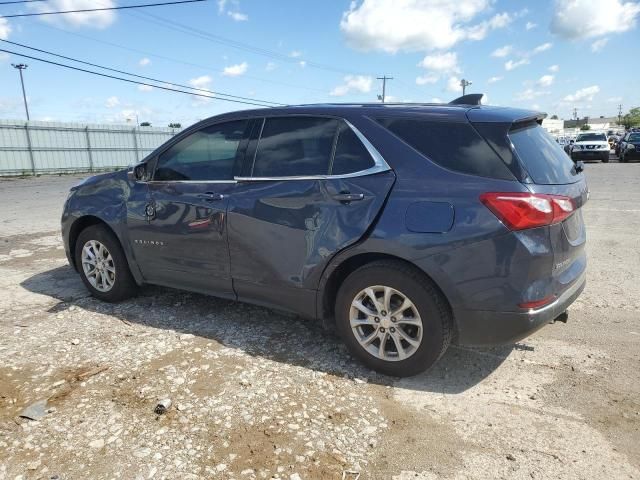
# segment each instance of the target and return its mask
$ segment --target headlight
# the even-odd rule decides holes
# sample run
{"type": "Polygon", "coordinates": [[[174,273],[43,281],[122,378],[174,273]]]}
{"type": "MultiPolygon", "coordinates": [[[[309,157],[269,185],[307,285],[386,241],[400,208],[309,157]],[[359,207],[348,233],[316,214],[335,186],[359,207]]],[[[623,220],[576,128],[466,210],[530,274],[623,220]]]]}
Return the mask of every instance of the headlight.
{"type": "Polygon", "coordinates": [[[598,148],[603,149],[610,149],[610,147],[607,143],[607,145],[602,145],[598,148]]]}

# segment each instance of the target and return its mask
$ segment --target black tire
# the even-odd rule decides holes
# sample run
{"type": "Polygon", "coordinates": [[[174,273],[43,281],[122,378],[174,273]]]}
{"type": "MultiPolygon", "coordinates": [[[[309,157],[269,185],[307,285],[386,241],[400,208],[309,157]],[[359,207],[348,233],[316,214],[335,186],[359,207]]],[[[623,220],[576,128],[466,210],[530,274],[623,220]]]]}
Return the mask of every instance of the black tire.
{"type": "Polygon", "coordinates": [[[79,235],[76,241],[74,256],[77,267],[82,280],[92,296],[107,302],[118,302],[134,296],[137,292],[137,285],[130,271],[126,258],[119,241],[115,235],[104,225],[94,225],[86,228],[79,235]],[[83,268],[82,259],[82,252],[86,243],[93,240],[97,241],[104,245],[112,257],[115,270],[113,285],[108,291],[102,291],[93,286],[87,277],[83,268]]]}
{"type": "Polygon", "coordinates": [[[608,155],[605,159],[603,156],[602,161],[604,163],[609,163],[609,158],[608,155]]]}
{"type": "Polygon", "coordinates": [[[622,163],[626,163],[625,155],[621,154],[620,153],[619,160],[622,163]]]}
{"type": "Polygon", "coordinates": [[[452,315],[447,301],[430,279],[416,268],[399,261],[389,260],[381,260],[364,265],[350,274],[341,285],[336,300],[335,313],[337,330],[352,354],[368,367],[381,373],[399,377],[412,376],[429,369],[445,352],[450,344],[453,332],[452,315]],[[366,288],[377,285],[386,286],[401,292],[414,304],[422,321],[422,339],[415,352],[403,360],[386,360],[376,357],[361,346],[350,324],[350,316],[351,304],[359,293],[366,288]]]}

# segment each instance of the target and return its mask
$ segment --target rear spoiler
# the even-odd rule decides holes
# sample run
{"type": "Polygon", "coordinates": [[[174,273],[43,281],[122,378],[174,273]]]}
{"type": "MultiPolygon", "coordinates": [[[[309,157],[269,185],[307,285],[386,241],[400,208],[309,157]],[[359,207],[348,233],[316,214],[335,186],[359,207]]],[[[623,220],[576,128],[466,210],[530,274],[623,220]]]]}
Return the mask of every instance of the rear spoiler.
{"type": "Polygon", "coordinates": [[[448,103],[451,105],[481,105],[481,100],[484,94],[468,94],[457,98],[448,103]]]}

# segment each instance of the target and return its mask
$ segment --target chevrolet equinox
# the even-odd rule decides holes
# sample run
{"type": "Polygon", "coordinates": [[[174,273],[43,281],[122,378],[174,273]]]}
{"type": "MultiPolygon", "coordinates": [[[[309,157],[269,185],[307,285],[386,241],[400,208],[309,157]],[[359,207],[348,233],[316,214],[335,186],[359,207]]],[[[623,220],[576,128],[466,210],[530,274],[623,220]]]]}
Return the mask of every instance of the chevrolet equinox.
{"type": "Polygon", "coordinates": [[[64,207],[62,230],[67,257],[92,295],[109,303],[130,297],[141,284],[162,285],[286,310],[333,325],[354,356],[375,370],[395,376],[410,376],[431,367],[453,342],[465,345],[493,345],[516,342],[564,313],[585,287],[585,230],[581,209],[589,196],[581,162],[575,164],[541,126],[544,113],[480,105],[481,95],[472,94],[445,104],[357,104],[307,105],[233,112],[209,118],[179,133],[131,169],[91,177],[72,188],[64,207]]]}

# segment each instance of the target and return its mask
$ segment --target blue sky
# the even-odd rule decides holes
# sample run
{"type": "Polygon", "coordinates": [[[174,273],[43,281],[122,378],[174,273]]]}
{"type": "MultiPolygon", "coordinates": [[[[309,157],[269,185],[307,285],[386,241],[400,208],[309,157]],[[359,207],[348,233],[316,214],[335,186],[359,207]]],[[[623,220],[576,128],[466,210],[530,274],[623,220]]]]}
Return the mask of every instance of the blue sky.
{"type": "MultiPolygon", "coordinates": [[[[619,102],[625,111],[640,104],[639,85],[640,64],[635,53],[639,43],[640,2],[618,0],[536,0],[532,1],[472,0],[407,0],[307,1],[211,0],[199,3],[154,8],[0,20],[0,38],[146,76],[235,95],[285,103],[305,103],[335,101],[375,101],[382,84],[375,78],[384,74],[395,77],[386,88],[391,101],[447,101],[458,96],[460,77],[474,82],[468,91],[486,93],[489,103],[539,109],[568,119],[576,107],[580,116],[616,115],[619,102]]],[[[105,122],[146,121],[162,126],[175,121],[185,125],[215,114],[249,106],[148,88],[68,70],[0,52],[0,118],[24,118],[18,75],[10,63],[28,63],[25,78],[32,119],[105,122]]],[[[126,0],[51,0],[34,4],[0,6],[0,14],[143,3],[126,0]]],[[[46,58],[53,58],[0,42],[0,47],[46,58]]]]}

